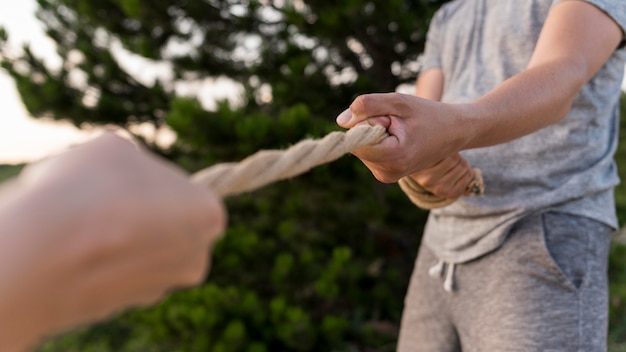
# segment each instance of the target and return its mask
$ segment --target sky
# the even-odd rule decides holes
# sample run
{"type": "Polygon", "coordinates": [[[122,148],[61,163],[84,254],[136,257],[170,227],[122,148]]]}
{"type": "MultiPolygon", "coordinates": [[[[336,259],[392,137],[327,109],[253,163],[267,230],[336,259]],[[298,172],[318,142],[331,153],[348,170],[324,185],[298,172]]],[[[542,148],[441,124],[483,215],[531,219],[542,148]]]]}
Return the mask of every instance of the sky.
{"type": "MultiPolygon", "coordinates": [[[[66,122],[48,121],[32,118],[25,109],[17,92],[13,80],[0,68],[0,164],[11,164],[35,161],[64,150],[69,146],[86,141],[99,134],[98,130],[81,130],[66,122]]],[[[45,59],[52,67],[60,65],[60,60],[56,57],[54,42],[45,36],[38,21],[35,17],[36,0],[19,0],[0,10],[0,25],[8,31],[11,47],[19,48],[24,43],[29,43],[33,51],[36,55],[45,59]]],[[[240,103],[238,94],[240,90],[234,82],[222,78],[214,79],[207,78],[196,82],[177,83],[174,88],[178,95],[197,97],[205,108],[209,109],[215,106],[215,100],[227,99],[234,104],[240,103]]],[[[166,66],[151,62],[125,51],[114,43],[114,54],[120,61],[120,65],[134,74],[135,78],[146,84],[152,84],[155,79],[171,76],[166,66]]],[[[171,143],[176,136],[166,129],[155,133],[151,126],[134,126],[133,132],[143,134],[148,138],[155,135],[158,142],[165,144],[171,143]]]]}
{"type": "MultiPolygon", "coordinates": [[[[94,137],[98,132],[81,130],[68,123],[36,120],[29,116],[23,105],[15,88],[14,81],[0,68],[0,147],[0,164],[7,163],[18,163],[35,161],[48,155],[57,153],[74,144],[82,142],[94,137]]],[[[9,33],[12,44],[17,46],[21,43],[30,43],[34,52],[40,56],[49,60],[50,64],[55,65],[54,43],[44,35],[40,25],[34,15],[36,8],[35,0],[12,1],[11,6],[5,6],[0,13],[0,25],[5,27],[9,33]]],[[[200,82],[201,88],[191,89],[192,94],[197,94],[206,107],[210,107],[210,101],[225,96],[215,92],[223,92],[229,90],[229,82],[200,82]]],[[[127,56],[122,58],[131,66],[142,66],[143,62],[131,57],[127,56]]],[[[181,86],[176,89],[181,94],[186,94],[190,86],[181,86]]],[[[174,137],[165,135],[166,140],[174,137]]],[[[623,86],[626,90],[626,79],[623,86]]]]}
{"type": "MultiPolygon", "coordinates": [[[[25,109],[17,92],[13,80],[4,71],[0,70],[0,127],[0,163],[17,163],[34,161],[53,153],[57,153],[71,145],[81,142],[93,137],[94,132],[81,131],[68,123],[39,121],[31,118],[25,109]]],[[[11,6],[4,6],[0,14],[0,24],[6,28],[10,35],[12,44],[27,42],[32,44],[36,53],[52,58],[54,53],[54,44],[44,35],[38,22],[34,16],[36,5],[35,0],[21,0],[12,2],[11,6]]]]}

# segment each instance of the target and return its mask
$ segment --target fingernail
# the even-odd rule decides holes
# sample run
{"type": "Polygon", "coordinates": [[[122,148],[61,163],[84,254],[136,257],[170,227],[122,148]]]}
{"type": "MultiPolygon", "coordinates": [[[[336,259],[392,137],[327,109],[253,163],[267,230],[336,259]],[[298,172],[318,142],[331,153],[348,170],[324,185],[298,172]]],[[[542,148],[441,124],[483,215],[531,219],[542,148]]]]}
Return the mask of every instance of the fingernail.
{"type": "Polygon", "coordinates": [[[347,109],[337,116],[336,120],[337,124],[342,125],[343,125],[349,122],[352,117],[352,113],[351,113],[350,109],[347,109]]]}

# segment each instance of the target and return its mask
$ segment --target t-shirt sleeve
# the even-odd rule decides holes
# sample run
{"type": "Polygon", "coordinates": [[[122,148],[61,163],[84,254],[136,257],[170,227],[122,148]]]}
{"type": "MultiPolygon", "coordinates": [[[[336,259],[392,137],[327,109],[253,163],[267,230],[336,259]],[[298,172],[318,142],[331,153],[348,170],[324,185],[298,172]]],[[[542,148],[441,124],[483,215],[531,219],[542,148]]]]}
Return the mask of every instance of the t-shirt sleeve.
{"type": "Polygon", "coordinates": [[[442,17],[443,11],[440,9],[432,18],[427,35],[424,52],[420,59],[420,71],[425,71],[429,69],[441,67],[442,27],[442,17]]]}

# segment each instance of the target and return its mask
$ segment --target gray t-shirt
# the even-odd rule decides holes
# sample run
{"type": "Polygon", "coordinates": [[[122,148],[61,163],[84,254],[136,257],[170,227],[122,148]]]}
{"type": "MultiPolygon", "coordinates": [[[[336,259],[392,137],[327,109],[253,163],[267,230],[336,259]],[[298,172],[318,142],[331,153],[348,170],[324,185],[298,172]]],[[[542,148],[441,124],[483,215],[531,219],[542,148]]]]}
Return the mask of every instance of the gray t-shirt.
{"type": "MultiPolygon", "coordinates": [[[[450,206],[431,211],[424,235],[425,244],[442,260],[454,263],[466,262],[494,250],[502,244],[511,225],[528,214],[546,209],[552,209],[571,214],[592,218],[615,228],[617,224],[612,190],[619,182],[613,157],[618,142],[619,100],[626,59],[626,48],[615,51],[609,60],[576,97],[570,113],[561,121],[524,137],[500,145],[463,151],[462,156],[483,172],[486,188],[484,198],[465,197],[450,206]]],[[[548,13],[559,0],[457,0],[446,4],[433,17],[422,62],[422,70],[437,67],[442,68],[445,77],[442,101],[452,103],[469,102],[481,97],[512,76],[525,71],[548,13]]],[[[588,0],[607,13],[626,31],[626,0],[588,0]]]]}

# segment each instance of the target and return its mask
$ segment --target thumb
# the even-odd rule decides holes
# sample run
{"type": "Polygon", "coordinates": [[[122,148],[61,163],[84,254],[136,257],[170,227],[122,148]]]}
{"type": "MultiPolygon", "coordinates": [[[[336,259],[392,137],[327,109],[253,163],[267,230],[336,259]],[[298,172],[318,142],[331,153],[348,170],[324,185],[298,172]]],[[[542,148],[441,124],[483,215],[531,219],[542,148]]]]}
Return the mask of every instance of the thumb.
{"type": "Polygon", "coordinates": [[[350,109],[348,108],[338,115],[336,119],[336,123],[341,127],[346,128],[350,128],[354,126],[357,122],[353,122],[352,120],[354,120],[353,115],[350,109]]]}
{"type": "Polygon", "coordinates": [[[358,118],[352,113],[350,109],[347,109],[337,116],[336,121],[338,125],[344,128],[351,128],[361,124],[366,123],[372,126],[381,125],[387,129],[391,126],[391,120],[389,116],[376,116],[363,119],[358,118]]]}

